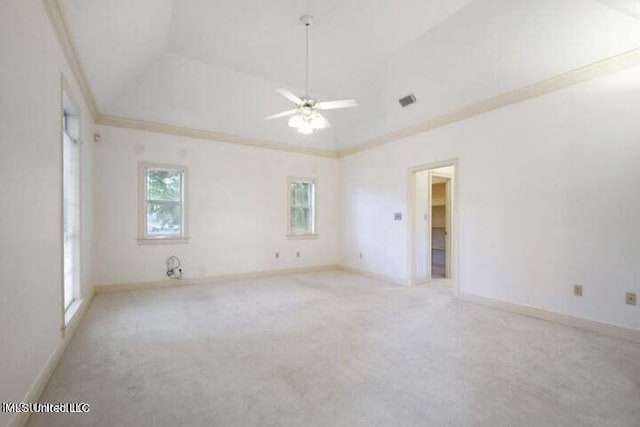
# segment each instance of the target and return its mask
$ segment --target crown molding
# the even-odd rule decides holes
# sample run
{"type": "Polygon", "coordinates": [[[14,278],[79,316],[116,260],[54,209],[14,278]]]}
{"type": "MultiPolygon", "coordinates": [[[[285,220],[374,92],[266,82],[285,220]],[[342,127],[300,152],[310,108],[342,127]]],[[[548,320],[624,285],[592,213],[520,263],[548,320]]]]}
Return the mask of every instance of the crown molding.
{"type": "Polygon", "coordinates": [[[329,158],[342,158],[362,152],[406,138],[504,107],[547,94],[636,65],[640,64],[640,47],[626,52],[504,94],[496,96],[449,113],[409,127],[403,128],[340,150],[328,150],[309,147],[301,147],[289,144],[244,137],[206,130],[189,128],[148,121],[106,115],[99,112],[82,66],[77,54],[77,50],[67,24],[60,0],[41,0],[59,39],[66,57],[96,124],[155,132],[261,148],[329,158]]]}
{"type": "Polygon", "coordinates": [[[95,124],[107,126],[125,128],[146,131],[165,134],[233,144],[281,151],[330,158],[337,158],[337,152],[333,150],[327,150],[311,147],[304,147],[258,139],[244,137],[207,130],[190,128],[143,120],[120,117],[110,115],[100,114],[95,124]]]}
{"type": "Polygon", "coordinates": [[[640,64],[640,47],[606,59],[533,84],[471,105],[458,110],[426,121],[413,126],[404,128],[366,141],[357,145],[342,149],[337,152],[338,158],[342,158],[425,132],[504,107],[547,94],[633,66],[640,64]]]}
{"type": "Polygon", "coordinates": [[[95,122],[99,115],[96,103],[81,63],[79,60],[75,43],[68,28],[67,22],[62,7],[59,0],[41,0],[51,23],[55,31],[61,46],[74,77],[79,86],[85,101],[95,122]]]}
{"type": "Polygon", "coordinates": [[[154,122],[113,116],[100,113],[96,103],[77,52],[76,45],[68,26],[63,7],[59,0],[42,0],[44,7],[57,36],[73,75],[80,88],[84,99],[96,124],[133,129],[228,143],[240,145],[322,157],[331,158],[337,158],[337,151],[320,149],[311,147],[301,147],[289,144],[250,138],[213,131],[189,128],[154,122]]]}

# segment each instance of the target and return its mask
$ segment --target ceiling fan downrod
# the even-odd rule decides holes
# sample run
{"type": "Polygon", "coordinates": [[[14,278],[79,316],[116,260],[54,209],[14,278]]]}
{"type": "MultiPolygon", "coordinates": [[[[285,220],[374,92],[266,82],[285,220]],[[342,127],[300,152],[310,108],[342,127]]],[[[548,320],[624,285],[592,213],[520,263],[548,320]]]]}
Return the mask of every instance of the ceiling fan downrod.
{"type": "Polygon", "coordinates": [[[305,69],[305,98],[309,99],[308,89],[309,83],[309,29],[312,24],[314,19],[312,15],[303,15],[299,20],[305,25],[306,35],[306,46],[305,69]]]}

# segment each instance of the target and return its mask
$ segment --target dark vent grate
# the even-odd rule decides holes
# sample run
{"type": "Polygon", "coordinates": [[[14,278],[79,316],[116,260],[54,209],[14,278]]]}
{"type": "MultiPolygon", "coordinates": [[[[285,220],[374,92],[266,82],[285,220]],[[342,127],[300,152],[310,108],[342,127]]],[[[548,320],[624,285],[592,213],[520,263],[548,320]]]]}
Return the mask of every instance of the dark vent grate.
{"type": "Polygon", "coordinates": [[[413,94],[409,94],[409,95],[399,99],[399,102],[402,107],[405,107],[412,104],[416,102],[416,98],[413,94]]]}

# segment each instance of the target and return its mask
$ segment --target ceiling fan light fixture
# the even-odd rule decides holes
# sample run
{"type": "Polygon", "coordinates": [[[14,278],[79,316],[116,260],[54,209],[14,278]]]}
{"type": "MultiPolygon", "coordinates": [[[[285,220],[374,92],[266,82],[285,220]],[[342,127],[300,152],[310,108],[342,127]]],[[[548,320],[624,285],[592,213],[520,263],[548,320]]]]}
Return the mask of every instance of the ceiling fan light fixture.
{"type": "Polygon", "coordinates": [[[300,126],[298,128],[298,132],[302,134],[307,135],[313,133],[313,128],[310,123],[306,122],[305,122],[300,126]]]}
{"type": "Polygon", "coordinates": [[[291,127],[295,128],[299,128],[303,124],[304,120],[302,116],[298,115],[294,115],[289,119],[288,124],[291,127]]]}
{"type": "Polygon", "coordinates": [[[310,123],[309,121],[310,124],[313,129],[323,129],[327,127],[328,125],[327,121],[320,115],[318,114],[314,114],[311,118],[310,123]]]}

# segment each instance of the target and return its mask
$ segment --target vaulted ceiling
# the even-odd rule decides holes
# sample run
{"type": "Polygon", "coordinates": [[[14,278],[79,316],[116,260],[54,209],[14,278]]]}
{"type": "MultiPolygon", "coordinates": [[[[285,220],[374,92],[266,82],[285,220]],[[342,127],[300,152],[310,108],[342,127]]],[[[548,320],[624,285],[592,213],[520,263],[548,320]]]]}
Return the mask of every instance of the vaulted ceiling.
{"type": "Polygon", "coordinates": [[[276,1],[230,0],[61,0],[68,26],[101,113],[305,146],[329,149],[342,148],[432,118],[624,52],[640,46],[640,0],[280,0],[276,1]],[[300,135],[286,125],[286,120],[264,121],[262,117],[292,107],[273,90],[281,86],[301,94],[304,83],[304,29],[298,18],[308,12],[316,17],[311,32],[311,94],[318,99],[357,97],[360,108],[326,113],[333,126],[309,136],[300,135]],[[414,105],[401,110],[396,99],[413,92],[419,101],[414,105]]]}

